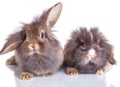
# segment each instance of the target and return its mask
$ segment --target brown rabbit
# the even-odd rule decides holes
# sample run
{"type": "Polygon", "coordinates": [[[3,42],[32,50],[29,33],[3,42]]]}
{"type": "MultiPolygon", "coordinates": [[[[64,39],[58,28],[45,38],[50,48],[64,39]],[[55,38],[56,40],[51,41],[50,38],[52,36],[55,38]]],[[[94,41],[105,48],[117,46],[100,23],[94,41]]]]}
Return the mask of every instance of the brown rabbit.
{"type": "Polygon", "coordinates": [[[113,54],[112,49],[113,49],[112,45],[109,44],[106,39],[102,34],[103,33],[99,32],[97,28],[91,28],[89,32],[86,28],[82,28],[79,30],[73,31],[72,36],[71,34],[71,38],[65,46],[64,52],[64,56],[65,60],[64,65],[66,68],[66,73],[70,75],[77,75],[78,73],[85,74],[104,74],[104,68],[107,64],[108,63],[112,64],[112,65],[116,63],[115,59],[113,58],[113,54]]]}
{"type": "Polygon", "coordinates": [[[60,15],[62,8],[62,4],[60,3],[58,3],[43,13],[41,17],[36,19],[32,22],[29,24],[24,24],[24,25],[21,31],[11,35],[8,37],[7,41],[4,46],[0,52],[0,54],[4,54],[9,52],[15,50],[15,55],[8,59],[6,63],[10,65],[12,64],[16,64],[22,71],[20,74],[20,79],[27,80],[31,79],[34,76],[46,76],[50,75],[54,73],[59,69],[63,62],[64,58],[63,54],[63,50],[59,42],[55,38],[53,34],[51,29],[56,22],[60,15]]]}

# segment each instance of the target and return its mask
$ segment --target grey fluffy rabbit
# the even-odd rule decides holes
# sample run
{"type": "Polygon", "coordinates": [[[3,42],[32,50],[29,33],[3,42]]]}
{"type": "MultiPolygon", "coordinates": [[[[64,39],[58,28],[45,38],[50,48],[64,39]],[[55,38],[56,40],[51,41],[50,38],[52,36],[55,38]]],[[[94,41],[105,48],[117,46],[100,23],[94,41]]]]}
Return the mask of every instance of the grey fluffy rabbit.
{"type": "Polygon", "coordinates": [[[7,40],[7,41],[4,46],[0,52],[0,54],[4,54],[9,52],[15,50],[15,54],[9,59],[8,59],[6,63],[10,65],[15,65],[15,64],[22,70],[19,76],[21,80],[28,80],[32,78],[34,77],[32,76],[46,76],[50,75],[54,73],[59,69],[63,62],[64,58],[63,54],[63,50],[59,42],[55,38],[53,34],[51,29],[54,25],[59,17],[62,9],[62,5],[60,2],[58,3],[46,11],[38,18],[29,24],[24,24],[24,25],[21,31],[10,35],[7,40]]]}
{"type": "Polygon", "coordinates": [[[104,67],[107,66],[108,63],[112,64],[112,65],[116,63],[116,61],[115,61],[112,49],[113,49],[112,45],[108,43],[107,39],[106,39],[100,31],[96,28],[91,28],[89,32],[86,28],[80,28],[79,30],[73,31],[72,36],[71,34],[71,38],[65,46],[64,53],[65,60],[64,65],[66,68],[66,73],[70,75],[77,75],[78,73],[83,74],[96,74],[94,73],[99,74],[104,74],[104,67]]]}

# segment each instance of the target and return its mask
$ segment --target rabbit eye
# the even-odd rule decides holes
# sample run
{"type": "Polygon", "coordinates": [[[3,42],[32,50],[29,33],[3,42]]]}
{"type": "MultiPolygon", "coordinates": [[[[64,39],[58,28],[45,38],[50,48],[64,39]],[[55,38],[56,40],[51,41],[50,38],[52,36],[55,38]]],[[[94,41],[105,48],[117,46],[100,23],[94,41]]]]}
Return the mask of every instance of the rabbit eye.
{"type": "Polygon", "coordinates": [[[80,43],[80,48],[82,51],[86,51],[85,43],[82,41],[80,43]]]}
{"type": "Polygon", "coordinates": [[[45,32],[42,32],[40,36],[41,38],[45,38],[45,32]]]}
{"type": "Polygon", "coordinates": [[[41,38],[44,38],[44,33],[42,31],[41,36],[41,38]]]}
{"type": "Polygon", "coordinates": [[[80,41],[80,46],[84,46],[86,44],[82,41],[80,41]]]}

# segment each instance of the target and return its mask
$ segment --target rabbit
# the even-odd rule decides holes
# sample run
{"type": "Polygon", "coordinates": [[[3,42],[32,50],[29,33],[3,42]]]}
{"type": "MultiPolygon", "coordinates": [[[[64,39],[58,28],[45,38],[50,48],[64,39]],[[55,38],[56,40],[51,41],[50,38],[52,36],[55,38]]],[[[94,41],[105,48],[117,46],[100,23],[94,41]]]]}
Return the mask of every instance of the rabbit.
{"type": "Polygon", "coordinates": [[[19,78],[23,80],[29,80],[33,78],[35,76],[48,76],[53,74],[59,70],[62,65],[64,60],[64,56],[63,49],[60,44],[58,40],[55,37],[51,29],[57,21],[61,13],[62,7],[62,3],[60,2],[56,4],[55,5],[44,12],[43,13],[40,17],[36,18],[29,24],[23,24],[22,30],[16,33],[12,34],[8,37],[7,41],[0,52],[1,55],[9,52],[15,50],[15,54],[11,58],[6,61],[6,64],[11,65],[15,65],[21,69],[21,71],[19,75],[19,78]]]}
{"type": "Polygon", "coordinates": [[[64,65],[66,74],[73,76],[80,74],[94,74],[101,75],[105,74],[105,69],[104,71],[105,66],[107,66],[108,62],[111,66],[112,65],[116,63],[116,61],[113,57],[113,47],[112,45],[108,43],[108,41],[105,37],[101,32],[99,32],[98,28],[94,27],[89,30],[86,29],[88,28],[83,27],[78,30],[73,31],[71,36],[71,40],[70,38],[65,46],[64,51],[64,65]]]}

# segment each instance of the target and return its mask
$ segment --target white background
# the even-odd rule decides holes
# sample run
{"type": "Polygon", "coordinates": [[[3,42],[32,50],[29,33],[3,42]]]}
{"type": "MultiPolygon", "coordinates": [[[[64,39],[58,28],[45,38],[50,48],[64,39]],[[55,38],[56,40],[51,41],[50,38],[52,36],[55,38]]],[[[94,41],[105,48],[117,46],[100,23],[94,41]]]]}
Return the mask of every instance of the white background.
{"type": "Polygon", "coordinates": [[[116,65],[104,76],[86,75],[79,75],[78,77],[72,78],[66,75],[62,72],[59,72],[49,78],[44,78],[40,77],[38,78],[34,78],[34,80],[30,81],[22,81],[16,78],[14,75],[13,71],[6,67],[5,62],[9,57],[13,55],[13,52],[0,56],[0,87],[4,86],[5,87],[46,87],[54,87],[58,86],[63,87],[68,87],[66,86],[73,87],[77,86],[86,87],[120,87],[120,79],[119,75],[120,71],[120,38],[120,31],[119,33],[120,27],[120,1],[118,0],[0,0],[0,49],[1,49],[5,42],[5,40],[9,34],[13,33],[21,29],[20,26],[21,26],[20,22],[29,23],[31,22],[33,18],[39,15],[46,9],[52,6],[58,2],[62,2],[63,4],[63,9],[60,17],[53,29],[58,31],[55,34],[58,39],[61,43],[63,47],[69,38],[72,31],[80,27],[87,27],[88,29],[91,27],[98,27],[99,29],[107,38],[114,47],[114,50],[115,58],[117,61],[117,65],[116,65]]]}

